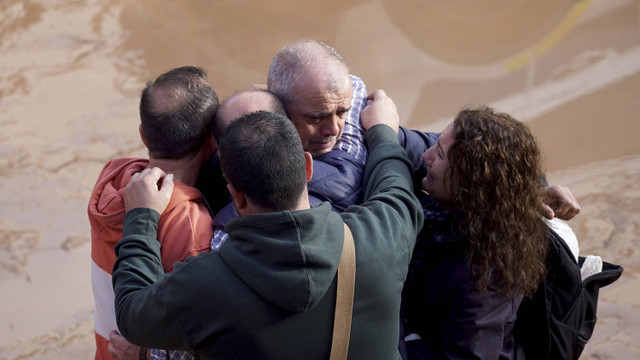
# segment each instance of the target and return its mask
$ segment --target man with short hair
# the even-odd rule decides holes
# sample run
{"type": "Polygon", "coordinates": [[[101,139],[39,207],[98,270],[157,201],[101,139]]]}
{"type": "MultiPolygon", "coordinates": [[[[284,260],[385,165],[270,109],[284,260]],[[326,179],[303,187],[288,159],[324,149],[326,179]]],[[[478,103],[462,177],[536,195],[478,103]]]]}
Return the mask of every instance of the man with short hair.
{"type": "MultiPolygon", "coordinates": [[[[270,65],[267,80],[268,89],[277,95],[282,100],[290,119],[295,125],[302,139],[303,147],[324,164],[323,168],[314,181],[320,181],[316,186],[310,186],[311,193],[319,199],[330,201],[336,211],[342,211],[351,205],[361,202],[363,169],[367,156],[367,149],[364,143],[364,133],[360,120],[360,113],[366,102],[366,87],[360,78],[350,74],[348,66],[336,50],[330,46],[319,41],[311,40],[303,40],[286,46],[276,53],[270,65]]],[[[437,134],[412,131],[399,126],[399,143],[406,148],[415,170],[422,168],[421,154],[429,147],[437,142],[437,134]]]]}
{"type": "MultiPolygon", "coordinates": [[[[266,89],[252,88],[237,92],[227,98],[221,103],[216,112],[215,120],[212,125],[212,134],[215,142],[218,142],[227,126],[234,120],[244,114],[258,110],[262,110],[279,113],[285,115],[286,113],[280,100],[273,94],[266,89]]],[[[196,186],[207,200],[213,213],[216,214],[222,209],[229,204],[229,194],[226,188],[226,182],[222,175],[220,167],[220,160],[218,154],[213,154],[209,160],[202,166],[196,186]]],[[[225,209],[225,212],[233,212],[225,209]]]]}
{"type": "Polygon", "coordinates": [[[114,268],[114,283],[118,324],[126,337],[145,346],[184,349],[193,348],[198,357],[210,359],[216,358],[277,359],[287,358],[328,359],[331,347],[333,320],[336,297],[336,274],[344,239],[344,222],[351,228],[355,245],[356,273],[352,323],[348,350],[350,359],[397,359],[398,316],[400,295],[416,235],[422,224],[422,212],[411,186],[411,166],[398,143],[396,133],[398,120],[393,103],[382,91],[371,96],[372,103],[362,114],[370,152],[365,175],[364,203],[337,215],[326,203],[310,209],[306,185],[312,174],[312,156],[304,151],[298,134],[289,120],[277,114],[256,112],[243,116],[229,127],[220,143],[222,166],[229,188],[241,217],[227,224],[230,239],[219,251],[202,254],[177,267],[173,273],[161,276],[157,262],[161,246],[155,241],[157,219],[171,193],[171,177],[165,176],[159,188],[156,184],[164,174],[160,169],[148,169],[134,178],[126,190],[127,206],[123,236],[116,248],[118,259],[114,268]]]}
{"type": "MultiPolygon", "coordinates": [[[[337,145],[341,148],[340,141],[351,141],[342,137],[345,126],[345,119],[352,106],[352,95],[353,85],[358,85],[359,78],[350,76],[348,67],[340,55],[331,47],[321,42],[308,40],[304,40],[283,48],[275,55],[269,68],[266,87],[281,99],[302,140],[303,147],[316,158],[331,151],[337,145]]],[[[352,126],[359,127],[359,119],[357,118],[352,126]]],[[[367,154],[354,154],[355,157],[363,157],[367,154]]],[[[366,98],[366,89],[360,96],[366,98]]]]}
{"type": "Polygon", "coordinates": [[[92,285],[95,304],[95,315],[96,359],[112,359],[109,349],[110,334],[118,339],[110,346],[138,357],[139,348],[129,344],[115,333],[116,327],[113,292],[111,278],[115,255],[113,248],[122,235],[122,222],[125,212],[123,193],[125,187],[133,175],[149,167],[158,167],[172,173],[176,179],[175,188],[168,207],[162,214],[159,224],[158,239],[162,246],[160,261],[162,265],[160,271],[171,272],[176,262],[210,249],[210,241],[212,234],[212,218],[199,192],[194,186],[201,165],[215,150],[211,140],[211,123],[218,104],[217,94],[207,80],[206,72],[198,67],[185,66],[168,71],[146,86],[142,93],[140,103],[140,135],[149,153],[149,159],[135,158],[114,159],[106,164],[99,176],[90,198],[88,212],[91,229],[92,285]]]}

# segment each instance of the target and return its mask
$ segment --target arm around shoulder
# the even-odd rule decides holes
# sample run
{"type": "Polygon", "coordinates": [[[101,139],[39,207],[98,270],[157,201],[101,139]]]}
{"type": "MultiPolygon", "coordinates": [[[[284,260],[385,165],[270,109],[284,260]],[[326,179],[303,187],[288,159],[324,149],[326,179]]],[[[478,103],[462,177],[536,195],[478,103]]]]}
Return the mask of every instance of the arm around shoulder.
{"type": "Polygon", "coordinates": [[[115,308],[117,325],[123,336],[136,345],[152,348],[166,348],[187,349],[188,345],[179,324],[167,310],[158,293],[160,287],[157,283],[163,278],[164,273],[160,257],[160,244],[156,239],[157,224],[160,216],[157,211],[146,208],[135,208],[126,213],[123,223],[123,237],[118,243],[115,248],[117,258],[114,267],[112,279],[115,296],[115,308]],[[156,331],[161,325],[163,333],[156,331]]]}
{"type": "Polygon", "coordinates": [[[396,219],[386,219],[401,226],[387,234],[392,237],[397,236],[397,229],[405,233],[409,249],[413,249],[415,239],[423,224],[423,214],[420,202],[413,193],[412,176],[412,164],[407,158],[405,150],[399,145],[396,133],[388,126],[380,124],[370,128],[365,135],[369,150],[363,185],[364,189],[364,202],[374,199],[381,200],[388,212],[382,210],[377,215],[383,217],[392,216],[396,219]]]}

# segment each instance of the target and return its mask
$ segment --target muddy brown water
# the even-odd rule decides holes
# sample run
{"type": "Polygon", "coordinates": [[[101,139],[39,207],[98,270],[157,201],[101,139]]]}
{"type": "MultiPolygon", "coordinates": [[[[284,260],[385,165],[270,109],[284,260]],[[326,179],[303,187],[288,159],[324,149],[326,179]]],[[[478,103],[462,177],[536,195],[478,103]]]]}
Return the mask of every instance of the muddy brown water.
{"type": "MultiPolygon", "coordinates": [[[[639,0],[539,1],[530,0],[440,1],[398,1],[198,0],[171,1],[77,0],[0,0],[0,279],[3,289],[13,289],[0,298],[0,317],[7,320],[0,327],[0,358],[85,358],[92,352],[91,323],[92,303],[88,274],[89,249],[86,201],[102,164],[113,157],[146,155],[138,136],[137,100],[144,83],[171,67],[190,64],[205,67],[221,99],[253,83],[264,83],[272,55],[285,44],[306,38],[322,40],[336,48],[371,91],[382,88],[396,101],[403,125],[423,130],[440,131],[462,107],[485,103],[529,123],[545,154],[547,171],[558,171],[606,159],[611,174],[623,173],[631,179],[637,172],[624,172],[626,168],[636,168],[640,147],[640,9],[639,0]]],[[[636,212],[624,227],[632,235],[639,234],[636,212]]],[[[625,350],[610,354],[631,354],[629,340],[616,333],[625,350]]],[[[623,246],[621,258],[633,258],[634,250],[623,246]]],[[[585,204],[605,202],[598,197],[585,195],[585,204]]],[[[625,327],[611,321],[604,329],[625,327]]],[[[633,300],[630,305],[636,313],[639,301],[633,300]]],[[[621,310],[610,307],[614,319],[621,310]]],[[[588,208],[586,213],[604,214],[588,208]]]]}

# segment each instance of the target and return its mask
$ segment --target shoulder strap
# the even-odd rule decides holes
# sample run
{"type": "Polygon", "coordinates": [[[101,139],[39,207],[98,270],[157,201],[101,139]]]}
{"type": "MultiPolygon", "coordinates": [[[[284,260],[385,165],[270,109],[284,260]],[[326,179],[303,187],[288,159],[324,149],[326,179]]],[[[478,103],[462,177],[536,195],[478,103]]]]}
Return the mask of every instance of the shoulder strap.
{"type": "Polygon", "coordinates": [[[330,360],[347,359],[350,336],[354,295],[355,273],[356,269],[355,254],[355,248],[351,231],[345,222],[344,227],[345,235],[341,257],[338,268],[337,290],[333,333],[330,360]]]}

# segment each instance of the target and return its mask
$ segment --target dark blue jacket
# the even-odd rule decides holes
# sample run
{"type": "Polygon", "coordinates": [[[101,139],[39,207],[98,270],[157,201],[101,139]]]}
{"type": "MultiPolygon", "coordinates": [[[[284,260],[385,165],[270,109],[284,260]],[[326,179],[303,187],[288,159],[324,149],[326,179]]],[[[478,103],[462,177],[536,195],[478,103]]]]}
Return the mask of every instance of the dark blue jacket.
{"type": "Polygon", "coordinates": [[[311,207],[315,206],[324,201],[330,202],[333,210],[337,212],[343,212],[348,206],[362,203],[362,183],[364,168],[351,154],[340,150],[334,150],[313,160],[313,174],[312,178],[308,183],[308,189],[310,197],[311,207]]]}
{"type": "Polygon", "coordinates": [[[440,133],[427,133],[415,130],[411,130],[400,126],[398,133],[398,138],[400,145],[404,147],[408,157],[412,163],[414,168],[414,172],[417,171],[423,172],[427,170],[423,166],[422,155],[429,147],[433,146],[437,143],[440,133]]]}
{"type": "MultiPolygon", "coordinates": [[[[329,201],[334,211],[342,212],[349,206],[362,203],[362,182],[364,167],[358,163],[352,155],[343,151],[335,150],[314,159],[314,171],[312,180],[308,183],[311,205],[314,206],[323,201],[329,201]]],[[[422,132],[399,127],[398,137],[400,145],[405,148],[407,155],[413,166],[414,172],[422,173],[425,171],[421,156],[430,147],[436,144],[439,134],[422,132]]]]}

